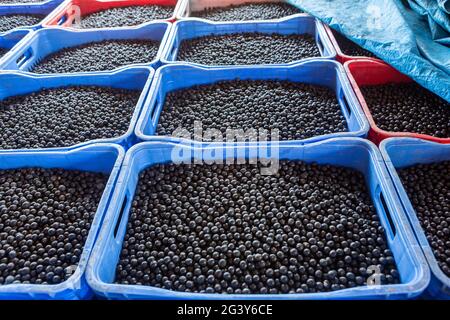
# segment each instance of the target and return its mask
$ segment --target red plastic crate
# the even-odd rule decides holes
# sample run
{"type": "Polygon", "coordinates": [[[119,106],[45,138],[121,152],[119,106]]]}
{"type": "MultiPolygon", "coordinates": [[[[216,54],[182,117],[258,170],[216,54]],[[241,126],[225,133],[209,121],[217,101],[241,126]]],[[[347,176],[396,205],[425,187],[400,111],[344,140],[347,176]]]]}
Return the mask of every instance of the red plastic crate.
{"type": "Polygon", "coordinates": [[[439,138],[424,134],[404,132],[390,132],[380,129],[376,124],[371,114],[370,110],[360,89],[360,86],[382,85],[392,83],[403,83],[414,82],[410,78],[391,67],[383,62],[380,62],[373,59],[356,60],[348,61],[343,65],[348,75],[351,84],[370,125],[369,136],[368,136],[371,141],[378,145],[382,140],[393,137],[405,137],[418,138],[430,141],[447,144],[450,143],[450,138],[439,138]]]}
{"type": "Polygon", "coordinates": [[[53,27],[57,26],[66,27],[71,27],[78,13],[82,17],[85,15],[104,10],[117,7],[137,6],[148,5],[175,6],[172,16],[161,20],[169,22],[175,22],[177,11],[181,1],[173,0],[67,0],[57,8],[53,14],[47,20],[43,25],[45,27],[53,27]]]}
{"type": "Polygon", "coordinates": [[[364,59],[362,60],[368,60],[380,62],[384,62],[381,59],[369,57],[359,56],[350,56],[343,53],[334,35],[332,30],[329,26],[324,24],[326,32],[331,42],[337,53],[336,60],[342,63],[343,64],[348,61],[364,59]]]}

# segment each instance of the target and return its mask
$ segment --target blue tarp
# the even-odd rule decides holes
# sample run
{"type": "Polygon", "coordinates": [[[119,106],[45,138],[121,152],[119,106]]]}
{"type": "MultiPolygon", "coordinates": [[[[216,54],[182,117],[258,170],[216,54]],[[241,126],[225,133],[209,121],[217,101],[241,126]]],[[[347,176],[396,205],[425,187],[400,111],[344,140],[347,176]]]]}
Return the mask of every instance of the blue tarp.
{"type": "Polygon", "coordinates": [[[423,86],[450,102],[450,0],[288,0],[293,4],[316,17],[334,29],[342,33],[365,49],[370,51],[403,73],[409,76],[423,86]]]}

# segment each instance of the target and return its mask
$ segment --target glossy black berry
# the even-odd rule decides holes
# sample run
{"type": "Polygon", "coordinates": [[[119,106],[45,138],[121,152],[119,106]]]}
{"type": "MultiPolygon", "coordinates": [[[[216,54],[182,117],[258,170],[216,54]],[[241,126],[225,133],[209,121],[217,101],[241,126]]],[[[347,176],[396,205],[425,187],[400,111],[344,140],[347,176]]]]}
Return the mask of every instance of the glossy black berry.
{"type": "Polygon", "coordinates": [[[341,111],[335,95],[329,88],[285,81],[250,81],[235,80],[199,86],[168,93],[165,100],[164,107],[157,128],[157,135],[173,135],[176,129],[181,127],[193,132],[195,121],[201,121],[204,130],[215,129],[219,130],[225,139],[227,129],[243,129],[246,133],[250,129],[279,130],[281,140],[296,140],[309,138],[314,136],[348,131],[346,121],[341,111]]]}
{"type": "Polygon", "coordinates": [[[372,265],[380,268],[382,284],[394,284],[400,281],[392,254],[388,247],[384,233],[361,173],[350,169],[331,166],[282,161],[278,173],[272,176],[261,176],[259,165],[216,164],[212,165],[156,165],[141,172],[132,205],[115,279],[116,283],[144,285],[185,292],[254,294],[277,293],[306,293],[330,291],[365,285],[369,274],[366,269],[372,265]]]}
{"type": "Polygon", "coordinates": [[[222,7],[217,7],[207,8],[203,10],[191,12],[190,16],[207,19],[215,21],[232,21],[255,20],[262,20],[277,19],[296,14],[301,13],[301,10],[287,3],[279,2],[270,2],[268,3],[246,3],[238,5],[233,5],[222,7]]]}
{"type": "Polygon", "coordinates": [[[237,65],[260,64],[279,64],[288,63],[306,58],[316,57],[320,57],[321,55],[313,37],[307,34],[300,35],[296,34],[287,35],[275,34],[253,33],[235,33],[237,34],[217,35],[211,35],[182,41],[178,53],[177,60],[208,65],[237,65]]]}
{"type": "Polygon", "coordinates": [[[5,32],[16,28],[23,27],[30,27],[39,23],[45,18],[45,15],[27,14],[9,14],[7,15],[0,15],[0,32],[5,32]]]}
{"type": "Polygon", "coordinates": [[[415,83],[408,83],[406,84],[391,84],[379,86],[366,86],[361,88],[362,92],[377,126],[381,129],[392,132],[408,132],[425,134],[441,138],[450,138],[450,103],[415,83]]]}
{"type": "Polygon", "coordinates": [[[57,284],[63,282],[73,274],[80,259],[87,236],[107,180],[107,176],[97,173],[51,169],[30,168],[30,169],[0,170],[0,285],[20,283],[45,284],[57,284]]]}
{"type": "Polygon", "coordinates": [[[418,165],[398,170],[399,175],[423,229],[440,267],[445,274],[450,277],[450,160],[444,162],[418,165]]]}
{"type": "Polygon", "coordinates": [[[144,6],[133,6],[112,8],[92,13],[82,17],[81,22],[81,28],[98,28],[117,27],[137,25],[157,19],[169,19],[174,13],[174,6],[146,5],[144,6]]]}
{"type": "Polygon", "coordinates": [[[9,149],[65,147],[91,140],[98,139],[118,137],[126,133],[130,125],[130,121],[141,92],[136,91],[99,87],[69,87],[67,88],[49,89],[22,96],[13,96],[0,102],[0,149],[9,149]]]}
{"type": "Polygon", "coordinates": [[[352,41],[342,34],[332,29],[332,32],[343,54],[350,56],[362,56],[366,57],[377,58],[373,53],[363,48],[354,42],[352,41]]]}
{"type": "Polygon", "coordinates": [[[61,50],[46,57],[35,65],[31,71],[35,73],[68,73],[112,70],[124,66],[134,64],[150,63],[156,56],[159,49],[159,42],[148,40],[108,40],[110,41],[95,42],[61,50]]]}

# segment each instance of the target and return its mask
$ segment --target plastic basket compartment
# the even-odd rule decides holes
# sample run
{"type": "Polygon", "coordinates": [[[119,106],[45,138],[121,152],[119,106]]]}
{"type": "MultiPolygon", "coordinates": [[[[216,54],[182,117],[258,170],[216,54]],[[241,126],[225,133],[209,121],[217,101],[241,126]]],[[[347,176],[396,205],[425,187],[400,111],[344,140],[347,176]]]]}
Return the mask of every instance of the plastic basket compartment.
{"type": "MultiPolygon", "coordinates": [[[[109,40],[151,40],[160,42],[160,46],[157,54],[153,61],[143,64],[133,64],[128,66],[157,66],[170,29],[170,24],[166,22],[152,22],[136,27],[118,29],[84,30],[69,30],[58,28],[46,28],[39,30],[22,41],[20,45],[10,52],[10,57],[0,64],[0,70],[15,70],[25,72],[32,74],[31,70],[33,66],[49,55],[66,48],[74,47],[93,42],[99,42],[109,40]]],[[[97,72],[81,72],[78,74],[100,73],[109,71],[99,71],[97,72]]],[[[121,66],[115,70],[121,69],[127,66],[121,66]]]]}
{"type": "Polygon", "coordinates": [[[450,143],[450,138],[439,138],[424,134],[403,132],[390,132],[380,129],[375,122],[371,114],[368,104],[367,104],[360,88],[360,86],[382,85],[392,83],[407,83],[412,82],[412,80],[385,63],[372,60],[358,60],[345,63],[344,67],[349,77],[350,82],[356,94],[370,125],[369,139],[378,145],[382,140],[393,137],[406,137],[417,138],[442,143],[450,143]]]}
{"type": "Polygon", "coordinates": [[[95,143],[114,143],[119,144],[126,148],[130,147],[134,143],[135,139],[133,132],[153,78],[154,70],[148,67],[133,67],[110,73],[92,74],[88,75],[54,76],[39,77],[19,74],[17,73],[4,73],[0,74],[0,100],[13,96],[30,94],[44,89],[57,88],[73,86],[97,86],[137,90],[141,90],[141,95],[133,114],[127,132],[119,137],[104,139],[100,139],[83,142],[73,146],[43,149],[1,150],[3,152],[21,152],[41,150],[67,150],[95,143]]]}
{"type": "Polygon", "coordinates": [[[377,61],[381,63],[383,62],[381,59],[377,58],[362,56],[352,56],[344,54],[340,47],[340,46],[334,34],[333,35],[333,31],[329,26],[325,25],[324,26],[324,27],[329,38],[329,39],[333,46],[336,52],[336,60],[337,60],[342,63],[353,60],[357,60],[361,59],[368,60],[377,61]]]}
{"type": "MultiPolygon", "coordinates": [[[[178,51],[182,41],[209,35],[220,35],[250,32],[255,32],[269,34],[277,33],[282,35],[301,34],[309,34],[314,38],[322,58],[335,59],[336,53],[327,36],[324,28],[321,22],[310,16],[306,15],[297,17],[280,19],[273,21],[251,22],[216,22],[193,20],[177,21],[173,26],[161,59],[162,64],[188,63],[193,65],[209,67],[208,66],[189,62],[177,61],[178,51]]],[[[301,60],[305,61],[319,58],[321,57],[314,57],[301,60]]],[[[289,64],[295,63],[300,61],[293,61],[289,64]]],[[[222,65],[219,67],[227,67],[222,65]]]]}
{"type": "MultiPolygon", "coordinates": [[[[92,0],[88,1],[82,0],[69,0],[64,2],[45,22],[42,26],[49,27],[59,26],[73,29],[72,25],[81,14],[81,17],[89,14],[108,9],[119,7],[133,6],[152,5],[173,6],[175,7],[172,16],[166,19],[154,20],[152,21],[164,21],[171,22],[175,21],[180,1],[174,0],[92,0]]],[[[118,27],[123,28],[125,27],[118,27]]]]}
{"type": "Polygon", "coordinates": [[[450,144],[442,144],[411,138],[392,138],[382,142],[380,146],[381,151],[405,211],[414,230],[415,234],[428,262],[431,272],[431,279],[430,284],[427,289],[429,296],[440,299],[450,299],[450,278],[446,276],[440,268],[414,209],[403,186],[396,169],[400,169],[406,167],[418,164],[424,164],[445,161],[450,161],[450,144]]]}
{"type": "MultiPolygon", "coordinates": [[[[63,0],[52,0],[41,3],[36,3],[16,4],[0,5],[0,16],[14,14],[35,14],[48,16],[63,0]]],[[[4,32],[0,32],[0,36],[14,30],[27,29],[32,30],[36,30],[40,28],[42,24],[45,20],[45,18],[39,23],[34,25],[24,26],[4,32]]]]}
{"type": "MultiPolygon", "coordinates": [[[[285,80],[325,86],[335,92],[342,112],[347,122],[348,132],[336,133],[313,137],[299,141],[304,144],[334,137],[366,137],[369,127],[350,86],[341,65],[331,60],[318,60],[303,62],[296,65],[284,66],[258,66],[227,68],[205,68],[188,65],[168,65],[158,69],[147,100],[136,128],[136,136],[143,141],[163,141],[189,143],[193,140],[164,136],[158,136],[156,132],[158,120],[163,110],[166,93],[173,91],[191,87],[197,85],[211,84],[216,82],[236,79],[245,80],[285,80]]],[[[293,141],[282,141],[281,144],[289,144],[293,141]]]]}
{"type": "Polygon", "coordinates": [[[54,285],[32,284],[13,284],[0,286],[0,299],[40,299],[71,299],[69,300],[89,298],[93,294],[86,282],[85,273],[86,265],[95,242],[105,213],[110,200],[125,153],[122,147],[112,144],[97,144],[69,151],[13,153],[6,153],[0,152],[0,170],[26,168],[30,167],[49,168],[61,168],[71,170],[98,172],[109,174],[109,178],[96,212],[79,262],[75,272],[70,278],[59,284],[54,285]]]}
{"type": "Polygon", "coordinates": [[[401,284],[371,287],[365,286],[323,293],[250,295],[246,294],[237,295],[189,293],[179,292],[147,286],[114,284],[115,272],[126,231],[130,208],[138,181],[138,175],[142,170],[155,164],[172,162],[172,152],[183,155],[178,160],[200,159],[209,161],[214,160],[252,158],[267,159],[277,156],[271,153],[271,144],[265,144],[264,149],[260,146],[218,147],[197,148],[178,144],[149,142],[139,144],[131,148],[126,155],[115,192],[96,245],[87,267],[87,280],[92,289],[100,296],[112,299],[283,299],[399,299],[412,298],[422,293],[428,284],[430,276],[425,259],[417,244],[395,192],[379,152],[374,145],[363,139],[350,138],[346,139],[332,139],[312,144],[279,147],[277,158],[284,160],[299,160],[349,167],[358,170],[364,174],[371,197],[386,233],[388,244],[393,253],[401,278],[401,284]]]}
{"type": "MultiPolygon", "coordinates": [[[[177,17],[177,20],[188,19],[193,19],[205,21],[210,21],[207,19],[199,18],[190,16],[191,12],[196,11],[200,11],[209,8],[224,7],[232,5],[237,5],[251,3],[256,3],[279,2],[292,3],[292,1],[286,0],[180,0],[180,6],[177,17]]],[[[298,16],[302,16],[309,15],[306,13],[299,13],[289,17],[298,16]]]]}
{"type": "Polygon", "coordinates": [[[6,58],[10,50],[12,50],[25,36],[31,32],[32,31],[26,30],[19,30],[11,32],[10,32],[0,36],[0,49],[7,50],[9,51],[6,53],[2,56],[0,54],[0,64],[2,60],[6,58]]]}

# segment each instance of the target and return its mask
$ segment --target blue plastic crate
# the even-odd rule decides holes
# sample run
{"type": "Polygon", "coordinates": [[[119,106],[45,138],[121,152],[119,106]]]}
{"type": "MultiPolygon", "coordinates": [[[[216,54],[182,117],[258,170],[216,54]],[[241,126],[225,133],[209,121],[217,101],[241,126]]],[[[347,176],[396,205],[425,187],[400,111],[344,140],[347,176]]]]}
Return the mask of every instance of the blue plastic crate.
{"type": "Polygon", "coordinates": [[[1,151],[8,152],[46,150],[67,150],[94,143],[116,143],[121,145],[126,148],[130,147],[135,141],[134,132],[135,126],[143,106],[153,78],[154,70],[149,67],[129,67],[114,72],[104,73],[79,74],[55,76],[37,76],[6,72],[0,74],[0,100],[13,96],[30,94],[45,89],[75,86],[98,86],[136,90],[142,90],[141,94],[131,119],[129,127],[126,133],[119,137],[104,139],[99,139],[83,142],[73,146],[55,148],[35,149],[25,149],[19,150],[9,149],[1,151]]]}
{"type": "Polygon", "coordinates": [[[399,169],[419,164],[425,164],[446,161],[450,161],[450,144],[443,144],[412,138],[390,138],[381,143],[380,148],[397,191],[416,236],[431,269],[431,281],[427,291],[431,297],[450,300],[450,278],[445,275],[440,268],[414,209],[398,175],[396,169],[399,169]]]}
{"type": "Polygon", "coordinates": [[[12,49],[27,35],[32,31],[28,30],[17,30],[15,31],[9,32],[4,34],[0,36],[0,48],[3,49],[7,49],[8,51],[4,56],[0,56],[0,64],[2,60],[6,59],[9,52],[12,49]]]}
{"type": "MultiPolygon", "coordinates": [[[[308,143],[335,137],[366,137],[369,129],[369,125],[357,100],[341,65],[331,60],[310,60],[293,65],[285,66],[242,66],[231,68],[208,68],[198,67],[186,64],[170,65],[159,68],[156,73],[149,95],[136,127],[136,136],[143,141],[162,141],[188,143],[192,141],[187,139],[156,135],[157,124],[164,105],[165,97],[168,92],[191,87],[197,85],[209,84],[221,81],[238,79],[243,80],[286,80],[326,86],[335,92],[342,112],[347,122],[349,132],[329,134],[310,138],[294,142],[308,143]]],[[[282,141],[281,144],[289,144],[293,141],[282,141]]]]}
{"type": "MultiPolygon", "coordinates": [[[[38,3],[14,4],[10,4],[0,5],[0,16],[10,14],[31,14],[48,15],[64,0],[51,0],[46,2],[38,3]]],[[[0,36],[14,30],[26,29],[31,30],[36,30],[40,28],[45,18],[38,24],[29,26],[25,26],[8,31],[4,32],[0,32],[0,36]]]]}
{"type": "Polygon", "coordinates": [[[124,149],[118,145],[110,144],[96,144],[68,151],[12,153],[6,153],[0,152],[0,170],[14,169],[34,167],[45,168],[61,168],[71,170],[77,170],[95,172],[99,172],[109,174],[109,179],[99,204],[86,241],[83,252],[75,272],[68,280],[56,285],[30,284],[20,284],[0,285],[0,299],[82,299],[92,297],[92,292],[86,283],[85,271],[88,260],[95,242],[105,213],[111,198],[112,192],[117,180],[119,172],[125,153],[124,149]]]}
{"type": "Polygon", "coordinates": [[[65,0],[42,0],[41,2],[19,3],[0,3],[0,7],[7,7],[12,5],[16,6],[20,6],[37,5],[41,5],[54,4],[58,5],[64,1],[65,0]]]}
{"type": "Polygon", "coordinates": [[[127,152],[113,197],[87,268],[87,281],[96,294],[102,297],[113,299],[284,299],[400,299],[413,298],[421,294],[429,284],[430,274],[424,257],[418,246],[383,162],[382,157],[375,145],[365,140],[356,138],[333,139],[305,145],[279,146],[279,151],[271,148],[272,144],[254,146],[214,147],[198,148],[180,144],[148,142],[135,145],[127,152]],[[173,162],[173,159],[190,161],[191,159],[214,160],[251,158],[268,159],[278,156],[283,160],[297,160],[349,167],[358,170],[364,174],[369,191],[383,227],[385,228],[388,244],[393,253],[401,278],[401,284],[369,287],[365,286],[324,293],[292,294],[242,295],[209,294],[177,292],[148,286],[114,284],[115,273],[126,231],[130,208],[133,200],[140,171],[156,164],[173,162]]]}
{"type": "MultiPolygon", "coordinates": [[[[99,42],[107,40],[132,39],[135,40],[151,40],[160,42],[160,48],[154,60],[144,64],[134,64],[129,66],[158,66],[160,57],[170,29],[170,24],[166,22],[150,22],[136,27],[132,27],[119,29],[107,28],[100,30],[91,29],[89,30],[68,30],[60,28],[45,28],[36,32],[22,41],[20,45],[16,49],[12,51],[9,58],[0,64],[0,70],[17,70],[29,73],[33,66],[39,62],[47,56],[63,49],[77,46],[93,42],[99,42]]],[[[79,72],[83,74],[93,73],[91,72],[79,72]]],[[[127,66],[123,66],[117,69],[121,69],[127,66]]]]}
{"type": "MultiPolygon", "coordinates": [[[[275,33],[284,35],[297,34],[309,34],[315,38],[316,43],[323,58],[334,59],[336,55],[335,50],[327,37],[325,29],[320,21],[311,16],[306,15],[292,18],[286,18],[273,21],[251,22],[219,22],[192,20],[185,20],[177,21],[173,26],[161,59],[162,64],[187,63],[187,62],[177,61],[178,51],[182,41],[209,35],[219,35],[249,32],[256,32],[270,34],[275,33]]],[[[188,64],[208,67],[209,66],[189,62],[188,64]]],[[[303,59],[302,61],[317,59],[317,57],[303,59]]],[[[294,60],[292,63],[299,62],[294,60]]]]}

